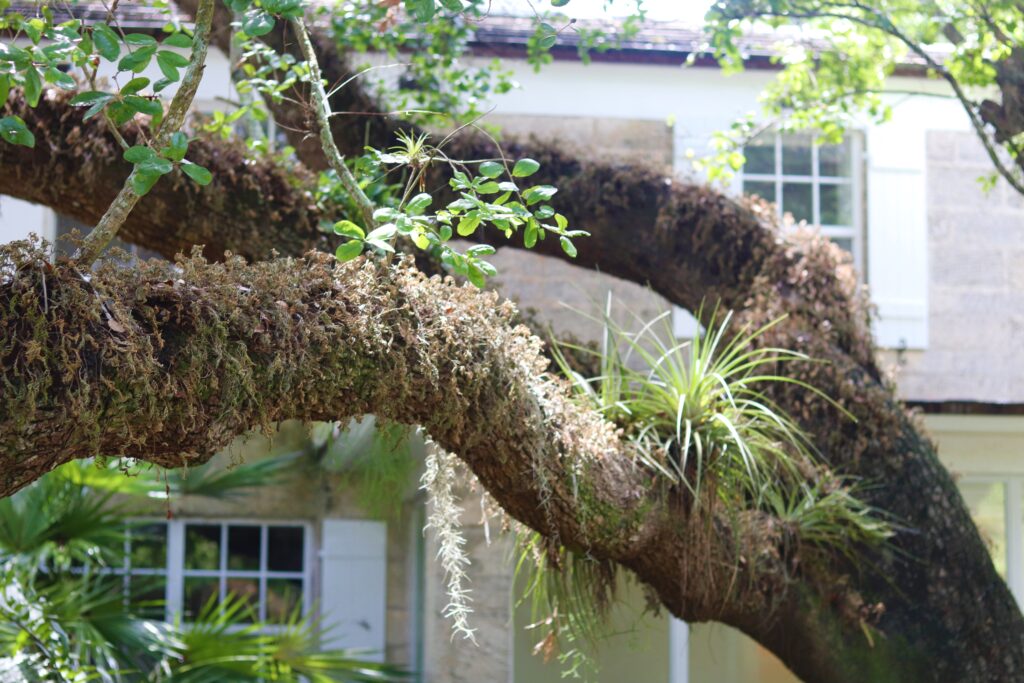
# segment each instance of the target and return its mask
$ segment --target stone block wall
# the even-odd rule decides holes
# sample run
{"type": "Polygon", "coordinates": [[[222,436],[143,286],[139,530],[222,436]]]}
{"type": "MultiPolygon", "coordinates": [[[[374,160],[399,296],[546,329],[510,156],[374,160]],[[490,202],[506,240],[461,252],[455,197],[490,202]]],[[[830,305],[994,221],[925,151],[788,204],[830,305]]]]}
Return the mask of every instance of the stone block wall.
{"type": "Polygon", "coordinates": [[[989,402],[1024,402],[1024,357],[1018,351],[1024,344],[1024,198],[1002,181],[990,192],[985,192],[977,179],[991,172],[992,164],[980,143],[970,132],[932,131],[927,134],[929,297],[929,342],[927,350],[903,354],[887,353],[904,398],[929,401],[966,400],[989,402]]]}

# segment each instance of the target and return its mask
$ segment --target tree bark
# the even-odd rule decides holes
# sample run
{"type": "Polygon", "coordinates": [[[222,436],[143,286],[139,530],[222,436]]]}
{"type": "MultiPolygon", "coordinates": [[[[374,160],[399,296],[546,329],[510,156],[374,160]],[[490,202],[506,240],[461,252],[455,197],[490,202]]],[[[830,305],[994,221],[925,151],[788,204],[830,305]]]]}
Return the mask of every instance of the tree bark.
{"type": "MultiPolygon", "coordinates": [[[[798,387],[774,396],[814,437],[817,446],[834,469],[867,480],[869,499],[904,527],[891,550],[872,555],[858,572],[838,564],[827,573],[831,584],[804,578],[784,592],[772,609],[710,612],[680,585],[692,559],[685,544],[668,543],[656,533],[642,545],[602,553],[637,571],[676,615],[693,620],[714,618],[736,625],[773,650],[805,681],[1009,681],[1024,677],[1024,622],[1005,584],[999,579],[953,482],[937,460],[934,449],[883,380],[874,357],[865,304],[857,297],[850,272],[837,264],[837,251],[819,242],[783,239],[760,206],[740,204],[708,189],[680,183],[643,167],[589,163],[549,146],[521,142],[510,153],[542,161],[541,180],[558,186],[565,214],[594,235],[579,242],[576,264],[649,285],[670,300],[693,310],[704,300],[742,311],[741,318],[755,322],[788,316],[764,342],[799,350],[827,362],[789,366],[785,372],[822,389],[858,418],[855,423],[798,387]],[[859,630],[855,598],[886,605],[872,646],[859,630]]],[[[421,396],[369,388],[389,399],[375,402],[342,388],[323,406],[303,392],[267,397],[277,412],[254,408],[235,419],[215,402],[169,420],[139,420],[147,404],[121,406],[123,421],[134,415],[135,430],[103,430],[103,439],[89,441],[96,419],[81,424],[69,419],[78,404],[66,400],[33,424],[33,429],[55,430],[62,438],[30,453],[41,466],[9,481],[7,491],[65,458],[102,452],[148,452],[155,461],[177,464],[177,453],[204,453],[246,427],[247,420],[282,415],[330,419],[378,410],[386,417],[419,422],[469,464],[503,507],[541,532],[552,533],[547,520],[537,518],[535,500],[518,494],[516,460],[486,459],[465,451],[493,449],[457,430],[445,438],[436,420],[455,419],[436,401],[395,416],[394,407],[421,396]],[[68,420],[80,431],[53,429],[68,420]]],[[[290,254],[319,242],[317,210],[296,200],[302,192],[268,166],[249,169],[238,151],[209,140],[197,162],[211,165],[220,188],[169,187],[146,199],[124,231],[131,240],[167,254],[196,243],[263,258],[274,248],[290,254]],[[258,191],[266,182],[273,190],[264,199],[258,191]],[[250,191],[230,196],[236,186],[250,191]]],[[[95,138],[99,137],[55,98],[47,101],[33,130],[37,137],[56,127],[34,151],[0,145],[0,191],[39,201],[84,219],[97,215],[128,172],[95,138]]],[[[348,361],[386,375],[399,372],[362,341],[348,361]]],[[[523,441],[557,473],[565,460],[543,444],[550,432],[523,441]]],[[[116,384],[104,402],[148,400],[149,393],[116,384]]],[[[570,538],[573,510],[568,501],[556,513],[559,539],[570,538]]],[[[175,301],[157,308],[175,311],[204,306],[208,298],[197,295],[188,308],[175,301]]],[[[281,356],[252,353],[249,359],[272,368],[281,356]]],[[[510,427],[495,432],[501,442],[525,438],[510,427]]],[[[479,141],[462,141],[452,155],[478,149],[479,141]]],[[[486,424],[502,411],[485,410],[475,416],[486,424]]],[[[388,347],[407,363],[405,342],[388,347]]],[[[437,358],[457,357],[459,350],[449,345],[437,358]]],[[[333,377],[303,378],[318,388],[333,377]]],[[[540,251],[561,254],[549,239],[540,251]]],[[[23,453],[17,443],[8,442],[7,453],[23,453]]],[[[117,355],[108,345],[104,369],[117,355]]],[[[235,386],[227,374],[216,386],[235,386]]],[[[232,320],[227,308],[213,317],[232,320]]],[[[43,391],[34,401],[57,399],[43,391]]],[[[460,298],[452,310],[470,305],[460,298]]],[[[612,461],[626,457],[614,448],[612,461]]],[[[229,355],[211,367],[233,361],[229,355]]],[[[134,312],[127,319],[146,320],[134,312]]]]}

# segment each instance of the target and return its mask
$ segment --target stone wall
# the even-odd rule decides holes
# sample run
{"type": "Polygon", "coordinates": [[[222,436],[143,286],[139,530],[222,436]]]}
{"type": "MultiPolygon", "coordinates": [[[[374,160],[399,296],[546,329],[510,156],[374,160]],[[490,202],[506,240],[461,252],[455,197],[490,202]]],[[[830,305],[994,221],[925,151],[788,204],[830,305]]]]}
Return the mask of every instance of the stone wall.
{"type": "Polygon", "coordinates": [[[1024,198],[1002,181],[989,193],[984,192],[977,178],[991,172],[992,164],[974,135],[968,132],[931,131],[927,137],[929,296],[929,343],[926,351],[886,355],[895,372],[903,398],[929,401],[966,400],[989,402],[1024,402],[1024,356],[1017,351],[1024,345],[1024,198]]]}

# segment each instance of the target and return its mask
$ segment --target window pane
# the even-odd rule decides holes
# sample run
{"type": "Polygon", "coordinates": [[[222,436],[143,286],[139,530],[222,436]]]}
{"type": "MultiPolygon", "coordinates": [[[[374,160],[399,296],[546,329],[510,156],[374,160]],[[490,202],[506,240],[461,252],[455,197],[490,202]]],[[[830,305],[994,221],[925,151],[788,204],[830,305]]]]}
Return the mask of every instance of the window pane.
{"type": "Polygon", "coordinates": [[[770,202],[775,202],[775,183],[762,181],[744,181],[744,193],[748,195],[756,195],[770,202]]]}
{"type": "Polygon", "coordinates": [[[812,172],[812,138],[807,135],[787,135],[782,138],[782,159],[783,173],[787,175],[803,175],[810,176],[812,172]]]}
{"type": "Polygon", "coordinates": [[[266,610],[266,620],[271,623],[283,623],[301,603],[302,591],[302,581],[298,579],[269,579],[267,583],[266,610]]]}
{"type": "Polygon", "coordinates": [[[849,237],[831,237],[831,241],[852,256],[853,250],[853,239],[849,237]]]}
{"type": "Polygon", "coordinates": [[[210,600],[218,600],[219,592],[219,578],[207,578],[185,577],[184,582],[184,619],[193,621],[200,613],[210,600]]]}
{"type": "Polygon", "coordinates": [[[249,623],[258,619],[259,595],[259,583],[258,579],[227,577],[225,596],[232,596],[249,607],[239,612],[239,621],[249,623]]]}
{"type": "Polygon", "coordinates": [[[1004,483],[962,482],[959,487],[972,517],[988,547],[998,573],[1005,579],[1006,575],[1006,538],[1004,496],[1004,483]]]}
{"type": "Polygon", "coordinates": [[[162,523],[133,526],[130,531],[130,546],[131,550],[130,563],[131,568],[149,568],[166,569],[167,525],[162,523]]]}
{"type": "Polygon", "coordinates": [[[228,558],[227,565],[229,569],[242,570],[260,570],[260,541],[261,531],[259,526],[246,525],[244,526],[230,526],[228,530],[228,558]]]}
{"type": "Polygon", "coordinates": [[[852,164],[850,144],[849,140],[845,140],[837,145],[823,145],[819,147],[819,176],[850,177],[852,164]]]}
{"type": "Polygon", "coordinates": [[[783,188],[783,195],[782,199],[783,211],[791,213],[796,222],[804,220],[813,223],[812,185],[808,183],[784,183],[783,188]]]}
{"type": "Polygon", "coordinates": [[[221,529],[220,525],[187,524],[185,534],[185,569],[218,569],[220,565],[220,543],[221,529]]]}
{"type": "Polygon", "coordinates": [[[302,527],[273,526],[268,529],[269,544],[268,551],[268,570],[273,571],[303,571],[304,542],[304,531],[302,527]]]}
{"type": "Polygon", "coordinates": [[[145,618],[163,620],[165,615],[166,578],[162,576],[136,576],[129,576],[129,599],[133,614],[145,618]]]}
{"type": "Polygon", "coordinates": [[[853,221],[852,208],[852,187],[848,184],[821,184],[820,190],[821,225],[852,225],[853,221]]]}
{"type": "Polygon", "coordinates": [[[774,175],[776,173],[775,166],[775,134],[766,134],[754,139],[744,147],[746,162],[743,170],[747,173],[768,174],[774,175]]]}

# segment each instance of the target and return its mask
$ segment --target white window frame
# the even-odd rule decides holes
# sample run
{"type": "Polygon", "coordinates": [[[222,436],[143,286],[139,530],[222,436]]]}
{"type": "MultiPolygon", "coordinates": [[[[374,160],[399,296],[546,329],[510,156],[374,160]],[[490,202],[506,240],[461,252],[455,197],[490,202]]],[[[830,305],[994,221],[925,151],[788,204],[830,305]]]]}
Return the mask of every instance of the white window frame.
{"type": "Polygon", "coordinates": [[[812,137],[811,142],[812,160],[811,175],[784,174],[783,169],[783,139],[786,135],[775,130],[762,134],[774,136],[774,173],[748,173],[742,168],[738,175],[740,187],[743,192],[747,181],[755,182],[774,183],[775,189],[774,203],[781,221],[783,214],[783,186],[785,182],[810,183],[812,191],[812,216],[809,224],[818,226],[825,237],[851,239],[855,267],[862,278],[865,271],[865,246],[866,224],[865,220],[863,136],[859,130],[849,130],[843,138],[849,146],[851,157],[850,177],[820,175],[819,152],[820,146],[812,137]],[[820,224],[821,210],[821,189],[822,185],[850,185],[852,225],[824,225],[820,224]]]}
{"type": "Polygon", "coordinates": [[[963,484],[999,484],[1003,486],[1003,505],[1006,558],[1006,583],[1020,606],[1024,607],[1024,475],[1004,474],[987,474],[983,475],[964,475],[958,483],[963,484]]]}
{"type": "Polygon", "coordinates": [[[124,574],[126,583],[129,576],[166,576],[165,593],[165,621],[172,622],[176,620],[184,606],[184,583],[186,578],[219,578],[219,600],[226,598],[227,577],[258,579],[261,598],[258,604],[258,621],[266,620],[266,595],[267,581],[273,579],[302,580],[302,614],[311,614],[313,602],[313,564],[315,560],[314,537],[311,524],[305,520],[234,518],[192,518],[169,519],[137,518],[130,521],[142,524],[165,524],[167,529],[166,565],[164,569],[130,567],[131,556],[126,552],[123,566],[114,572],[124,574]],[[303,535],[303,568],[301,572],[272,571],[267,568],[269,527],[301,527],[303,535]],[[185,528],[188,524],[220,527],[220,557],[218,569],[185,569],[185,528]],[[227,531],[229,526],[255,526],[261,528],[260,570],[236,570],[227,568],[227,531]]]}

